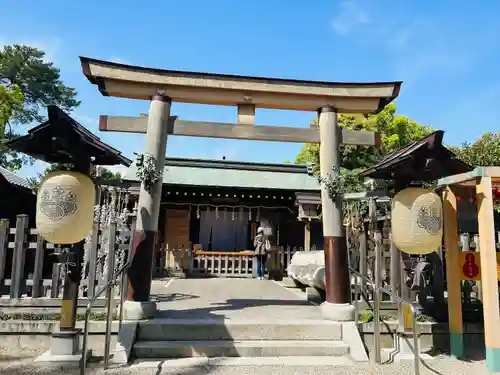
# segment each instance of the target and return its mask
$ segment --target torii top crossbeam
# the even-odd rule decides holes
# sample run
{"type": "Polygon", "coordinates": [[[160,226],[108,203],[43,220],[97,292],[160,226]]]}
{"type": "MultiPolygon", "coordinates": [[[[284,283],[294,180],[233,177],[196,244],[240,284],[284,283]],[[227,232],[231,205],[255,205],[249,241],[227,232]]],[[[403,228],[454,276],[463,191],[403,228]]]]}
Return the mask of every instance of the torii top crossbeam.
{"type": "Polygon", "coordinates": [[[233,106],[248,104],[261,108],[314,111],[326,106],[335,107],[339,113],[373,113],[381,110],[398,96],[401,82],[351,83],[345,83],[254,77],[157,69],[128,65],[84,57],[80,57],[84,75],[94,84],[98,86],[101,93],[106,96],[111,96],[147,100],[164,90],[173,101],[178,102],[233,106]]]}

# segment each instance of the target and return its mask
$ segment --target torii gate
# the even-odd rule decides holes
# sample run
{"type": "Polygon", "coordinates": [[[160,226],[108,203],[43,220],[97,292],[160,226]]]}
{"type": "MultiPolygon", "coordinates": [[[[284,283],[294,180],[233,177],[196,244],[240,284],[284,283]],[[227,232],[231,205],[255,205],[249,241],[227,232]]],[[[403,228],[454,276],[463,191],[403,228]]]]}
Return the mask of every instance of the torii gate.
{"type": "MultiPolygon", "coordinates": [[[[167,134],[174,135],[252,140],[309,143],[320,143],[320,176],[334,175],[340,166],[340,144],[379,146],[380,140],[378,134],[371,132],[358,132],[342,129],[337,125],[338,113],[376,113],[397,97],[402,82],[360,83],[339,83],[201,73],[154,69],[80,57],[84,74],[91,83],[96,84],[103,95],[135,99],[150,100],[149,116],[134,117],[101,116],[99,129],[103,131],[146,133],[145,153],[155,158],[157,170],[163,170],[166,150],[167,134]],[[237,124],[209,122],[184,121],[170,115],[171,101],[202,104],[237,106],[237,124]],[[319,129],[269,126],[255,126],[255,108],[266,108],[311,111],[317,111],[319,118],[319,129]]],[[[154,302],[150,301],[153,253],[157,230],[162,184],[161,178],[149,192],[142,183],[138,205],[138,214],[131,266],[129,270],[129,290],[124,309],[125,319],[139,319],[152,317],[156,309],[154,302]]],[[[353,321],[354,309],[350,304],[350,287],[345,236],[342,221],[342,197],[332,201],[324,187],[321,188],[326,279],[326,302],[321,306],[324,318],[340,321],[353,321]]]]}

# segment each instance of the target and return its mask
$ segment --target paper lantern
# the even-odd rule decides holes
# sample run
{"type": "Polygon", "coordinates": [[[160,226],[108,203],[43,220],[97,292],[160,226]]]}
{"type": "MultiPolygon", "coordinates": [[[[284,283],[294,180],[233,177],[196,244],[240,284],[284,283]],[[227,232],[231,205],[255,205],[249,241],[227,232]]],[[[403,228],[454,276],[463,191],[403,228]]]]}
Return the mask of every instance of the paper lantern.
{"type": "Polygon", "coordinates": [[[72,244],[77,243],[85,238],[92,229],[95,198],[95,188],[91,179],[87,176],[81,173],[66,171],[59,171],[50,173],[42,180],[38,191],[36,213],[36,224],[38,233],[48,242],[56,244],[72,244]]]}
{"type": "Polygon", "coordinates": [[[402,251],[409,254],[428,254],[438,249],[442,242],[443,224],[442,203],[440,198],[437,194],[430,190],[422,188],[407,188],[397,193],[392,200],[391,222],[392,238],[397,247],[402,251]]]}

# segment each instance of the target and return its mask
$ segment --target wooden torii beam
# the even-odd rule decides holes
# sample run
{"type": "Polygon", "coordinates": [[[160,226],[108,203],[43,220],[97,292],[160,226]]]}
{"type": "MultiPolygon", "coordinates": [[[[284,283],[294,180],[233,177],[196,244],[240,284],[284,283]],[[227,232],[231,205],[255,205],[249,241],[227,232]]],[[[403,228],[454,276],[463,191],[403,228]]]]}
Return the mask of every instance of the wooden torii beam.
{"type": "MultiPolygon", "coordinates": [[[[261,126],[257,125],[251,126],[244,124],[212,122],[179,120],[177,116],[170,116],[168,121],[167,132],[168,135],[245,140],[285,142],[306,143],[320,143],[320,132],[319,128],[314,127],[307,128],[272,126],[261,126]]],[[[133,117],[100,115],[99,130],[104,131],[117,132],[138,133],[147,134],[148,116],[133,117]]],[[[376,146],[380,146],[380,137],[378,133],[365,131],[353,131],[343,128],[340,140],[342,144],[355,145],[376,146]]]]}
{"type": "MultiPolygon", "coordinates": [[[[401,82],[346,83],[243,76],[158,69],[128,65],[81,57],[82,71],[89,81],[97,86],[102,95],[133,99],[150,100],[150,111],[147,117],[134,118],[103,116],[100,120],[100,128],[107,131],[146,132],[145,154],[152,156],[157,170],[163,170],[168,134],[176,135],[268,141],[320,143],[320,165],[322,177],[339,174],[341,144],[364,145],[380,145],[380,138],[374,133],[343,130],[338,125],[338,113],[374,113],[381,110],[399,95],[401,82]],[[171,101],[190,103],[233,106],[238,108],[237,124],[183,121],[170,116],[171,101]],[[255,108],[318,111],[319,130],[289,127],[255,126],[255,108]]],[[[155,304],[150,299],[153,251],[157,230],[162,183],[159,179],[151,189],[141,183],[138,207],[138,217],[133,248],[133,265],[129,270],[129,291],[124,308],[125,319],[144,319],[154,315],[155,304]]],[[[341,321],[352,321],[354,317],[354,307],[350,305],[350,284],[348,270],[346,241],[342,223],[342,196],[331,199],[325,186],[322,186],[323,227],[326,274],[326,302],[321,306],[324,318],[341,321]]]]}

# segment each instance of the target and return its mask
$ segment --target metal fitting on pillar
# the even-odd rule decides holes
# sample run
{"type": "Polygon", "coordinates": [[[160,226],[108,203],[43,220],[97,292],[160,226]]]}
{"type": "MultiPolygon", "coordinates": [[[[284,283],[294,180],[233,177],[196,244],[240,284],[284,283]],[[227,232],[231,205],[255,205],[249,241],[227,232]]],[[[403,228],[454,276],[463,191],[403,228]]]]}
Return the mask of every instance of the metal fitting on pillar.
{"type": "MultiPolygon", "coordinates": [[[[162,93],[158,93],[154,95],[151,98],[152,102],[154,100],[158,101],[167,102],[172,102],[172,100],[169,96],[165,95],[162,93]]],[[[162,91],[164,91],[163,89],[162,91]]]]}
{"type": "Polygon", "coordinates": [[[318,108],[317,112],[318,116],[322,113],[329,112],[337,112],[337,109],[334,107],[330,105],[328,105],[318,108]]]}

